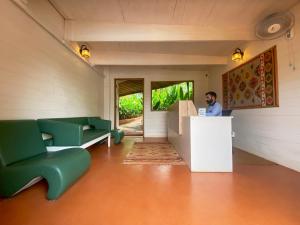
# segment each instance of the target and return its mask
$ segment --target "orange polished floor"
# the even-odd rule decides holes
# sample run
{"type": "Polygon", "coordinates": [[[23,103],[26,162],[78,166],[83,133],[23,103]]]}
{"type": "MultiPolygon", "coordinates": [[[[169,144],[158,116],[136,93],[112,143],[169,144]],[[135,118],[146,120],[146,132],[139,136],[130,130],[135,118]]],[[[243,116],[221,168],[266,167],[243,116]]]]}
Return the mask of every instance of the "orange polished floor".
{"type": "Polygon", "coordinates": [[[113,146],[109,152],[105,144],[96,145],[90,149],[92,157],[92,165],[88,172],[56,201],[47,201],[45,197],[48,185],[44,182],[39,183],[10,199],[0,199],[0,225],[7,225],[156,225],[300,225],[300,173],[288,169],[277,165],[247,165],[239,164],[235,165],[234,173],[190,173],[186,166],[129,165],[121,164],[124,157],[134,143],[134,138],[127,138],[121,145],[113,146]]]}

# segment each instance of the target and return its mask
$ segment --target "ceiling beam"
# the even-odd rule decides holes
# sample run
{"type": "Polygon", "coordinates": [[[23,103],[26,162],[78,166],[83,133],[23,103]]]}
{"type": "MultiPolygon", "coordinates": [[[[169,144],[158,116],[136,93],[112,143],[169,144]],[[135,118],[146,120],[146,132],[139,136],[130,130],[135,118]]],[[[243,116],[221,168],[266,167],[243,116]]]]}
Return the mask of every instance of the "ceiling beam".
{"type": "Polygon", "coordinates": [[[146,53],[132,52],[110,51],[105,51],[101,52],[97,51],[93,53],[91,59],[90,57],[90,62],[94,65],[127,65],[125,66],[132,65],[136,66],[141,65],[154,65],[158,66],[171,65],[227,65],[227,57],[215,56],[196,55],[176,54],[168,54],[146,53]]]}
{"type": "Polygon", "coordinates": [[[96,41],[116,41],[120,42],[125,41],[137,41],[135,42],[144,41],[209,41],[232,40],[255,40],[254,32],[247,30],[223,28],[218,28],[183,25],[166,25],[144,24],[110,24],[97,22],[66,20],[65,40],[81,42],[96,41]]]}

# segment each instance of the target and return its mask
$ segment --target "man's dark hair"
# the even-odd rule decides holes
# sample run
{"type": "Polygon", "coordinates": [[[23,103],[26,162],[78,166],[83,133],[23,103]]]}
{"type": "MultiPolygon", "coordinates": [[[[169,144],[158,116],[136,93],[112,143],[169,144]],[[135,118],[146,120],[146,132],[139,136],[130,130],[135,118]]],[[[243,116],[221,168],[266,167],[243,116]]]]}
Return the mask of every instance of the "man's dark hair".
{"type": "Polygon", "coordinates": [[[215,92],[211,91],[208,92],[204,95],[210,95],[216,98],[217,98],[217,94],[215,92]]]}

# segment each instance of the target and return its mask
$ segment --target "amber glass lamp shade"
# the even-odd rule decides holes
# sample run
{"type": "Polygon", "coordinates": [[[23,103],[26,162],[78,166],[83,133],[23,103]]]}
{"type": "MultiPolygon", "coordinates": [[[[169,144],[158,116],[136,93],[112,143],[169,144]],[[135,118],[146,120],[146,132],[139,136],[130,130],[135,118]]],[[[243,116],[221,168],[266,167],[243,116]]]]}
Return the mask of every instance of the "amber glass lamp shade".
{"type": "Polygon", "coordinates": [[[235,49],[234,53],[232,55],[232,61],[236,61],[235,62],[242,60],[243,58],[244,53],[243,53],[241,49],[237,48],[238,49],[235,49]]]}
{"type": "Polygon", "coordinates": [[[86,58],[86,59],[91,57],[90,51],[87,47],[86,45],[82,45],[80,49],[80,55],[85,58],[86,58]]]}

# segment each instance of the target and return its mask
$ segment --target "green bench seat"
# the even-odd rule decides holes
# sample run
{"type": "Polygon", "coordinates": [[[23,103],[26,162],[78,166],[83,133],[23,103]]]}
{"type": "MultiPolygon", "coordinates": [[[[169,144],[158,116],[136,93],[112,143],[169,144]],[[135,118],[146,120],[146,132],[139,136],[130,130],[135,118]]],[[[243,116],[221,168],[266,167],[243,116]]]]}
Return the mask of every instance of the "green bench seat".
{"type": "Polygon", "coordinates": [[[74,148],[56,152],[47,152],[40,132],[36,121],[32,120],[20,120],[16,121],[0,121],[0,196],[5,197],[11,197],[20,191],[38,177],[43,178],[48,182],[48,190],[47,199],[56,199],[71,185],[87,170],[90,164],[90,156],[88,152],[81,148],[74,148]]]}
{"type": "Polygon", "coordinates": [[[95,139],[101,136],[108,134],[106,130],[102,129],[90,129],[88,130],[84,130],[83,133],[83,139],[82,143],[86,143],[95,139]]]}
{"type": "Polygon", "coordinates": [[[48,134],[52,136],[52,140],[45,140],[45,143],[48,147],[48,149],[54,149],[59,150],[64,149],[67,147],[72,147],[77,146],[85,148],[96,142],[106,138],[108,139],[108,145],[110,145],[111,120],[104,120],[97,117],[76,117],[74,118],[62,118],[40,119],[38,120],[38,124],[41,132],[48,134]],[[87,130],[83,128],[88,127],[87,130]]]}

